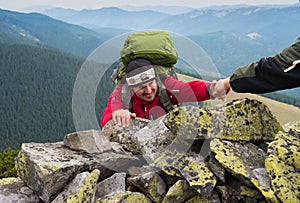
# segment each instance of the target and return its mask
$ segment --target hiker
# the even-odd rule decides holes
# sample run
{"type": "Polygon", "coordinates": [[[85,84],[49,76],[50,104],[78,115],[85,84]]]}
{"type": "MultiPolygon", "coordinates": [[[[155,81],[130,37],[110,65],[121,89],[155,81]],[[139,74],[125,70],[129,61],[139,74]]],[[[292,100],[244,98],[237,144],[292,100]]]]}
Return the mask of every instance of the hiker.
{"type": "Polygon", "coordinates": [[[222,95],[220,94],[226,95],[231,89],[236,92],[241,93],[266,93],[275,91],[280,90],[293,88],[300,87],[300,36],[294,44],[285,49],[281,52],[272,57],[262,58],[258,61],[250,64],[246,66],[241,67],[235,70],[233,74],[229,77],[224,79],[219,80],[216,85],[214,90],[217,94],[222,95]]]}
{"type": "Polygon", "coordinates": [[[213,94],[214,82],[206,82],[199,80],[189,82],[185,82],[174,79],[172,76],[163,75],[157,76],[154,69],[156,65],[152,65],[151,62],[145,59],[135,59],[128,64],[126,68],[126,82],[117,86],[110,96],[102,117],[100,123],[102,127],[110,120],[113,119],[113,122],[123,127],[128,127],[130,123],[130,118],[138,117],[153,120],[161,116],[166,114],[168,110],[164,108],[164,107],[159,97],[163,85],[167,93],[168,101],[172,101],[172,105],[176,105],[185,102],[197,102],[212,99],[219,96],[213,94]],[[133,110],[126,109],[122,99],[121,93],[123,85],[128,85],[130,94],[130,107],[133,110]]]}

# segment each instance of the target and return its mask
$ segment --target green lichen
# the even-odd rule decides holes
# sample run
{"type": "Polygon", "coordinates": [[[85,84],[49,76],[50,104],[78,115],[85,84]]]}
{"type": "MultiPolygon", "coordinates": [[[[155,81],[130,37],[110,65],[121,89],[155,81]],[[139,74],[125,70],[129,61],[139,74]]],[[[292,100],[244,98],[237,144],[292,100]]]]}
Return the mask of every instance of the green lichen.
{"type": "Polygon", "coordinates": [[[252,181],[253,185],[254,185],[259,189],[262,194],[266,199],[267,200],[270,202],[275,203],[280,203],[280,202],[276,196],[274,192],[271,188],[263,187],[261,185],[257,179],[252,179],[252,181]]]}
{"type": "Polygon", "coordinates": [[[200,109],[199,107],[193,106],[185,106],[183,107],[177,108],[169,112],[165,117],[163,121],[165,125],[169,128],[172,133],[178,136],[182,136],[188,138],[194,138],[196,135],[198,139],[201,139],[208,135],[207,134],[211,118],[211,114],[210,116],[206,109],[200,109]]]}
{"type": "Polygon", "coordinates": [[[172,110],[164,119],[164,124],[169,128],[172,133],[188,138],[195,138],[199,139],[208,138],[219,138],[234,141],[254,141],[263,140],[268,141],[273,140],[277,132],[282,129],[279,122],[272,114],[268,107],[259,101],[245,98],[237,100],[224,104],[214,106],[210,108],[201,108],[194,106],[185,106],[172,110]]]}
{"type": "Polygon", "coordinates": [[[53,163],[49,162],[51,163],[44,163],[46,162],[40,164],[40,165],[42,168],[44,175],[47,175],[60,170],[61,168],[62,170],[61,166],[57,165],[57,163],[53,163]]]}
{"type": "Polygon", "coordinates": [[[232,173],[241,175],[245,177],[249,177],[250,175],[244,162],[237,156],[236,152],[232,151],[233,148],[234,150],[234,146],[230,146],[231,144],[230,142],[224,141],[217,139],[213,139],[210,144],[211,150],[216,154],[215,157],[221,164],[222,166],[232,172],[232,173]]]}
{"type": "Polygon", "coordinates": [[[215,192],[209,197],[205,197],[199,194],[193,197],[186,201],[184,202],[187,203],[221,203],[221,202],[218,196],[217,192],[215,192]]]}
{"type": "Polygon", "coordinates": [[[78,192],[77,194],[73,194],[68,197],[66,202],[69,203],[90,203],[91,201],[91,199],[94,193],[94,189],[98,180],[99,176],[99,172],[98,170],[94,170],[86,177],[84,185],[78,192]]]}
{"type": "Polygon", "coordinates": [[[17,160],[16,162],[16,166],[18,177],[19,177],[23,180],[27,179],[29,174],[28,170],[27,169],[27,165],[26,156],[24,152],[22,151],[20,151],[20,152],[16,160],[17,160]]]}
{"type": "Polygon", "coordinates": [[[7,185],[19,182],[22,180],[20,178],[10,177],[8,178],[6,178],[0,179],[0,186],[5,185],[7,185]]]}
{"type": "Polygon", "coordinates": [[[276,140],[270,143],[268,149],[268,156],[265,162],[265,167],[271,179],[272,190],[273,190],[278,198],[283,202],[295,202],[299,201],[300,197],[299,189],[300,187],[300,177],[299,166],[300,150],[299,152],[300,144],[300,139],[299,139],[293,135],[293,131],[289,131],[289,133],[285,133],[281,132],[277,134],[276,140]]]}
{"type": "Polygon", "coordinates": [[[199,194],[203,194],[207,196],[210,195],[211,192],[216,184],[216,178],[214,175],[207,166],[203,163],[199,162],[196,160],[190,160],[189,164],[180,170],[183,175],[187,180],[190,186],[196,190],[199,194]]]}
{"type": "Polygon", "coordinates": [[[264,152],[253,144],[249,143],[242,145],[243,144],[233,142],[216,139],[211,141],[211,150],[216,154],[215,158],[221,163],[223,167],[240,180],[250,186],[254,186],[269,200],[276,203],[276,197],[272,191],[269,183],[269,179],[264,168],[265,162],[266,157],[264,152]]]}
{"type": "Polygon", "coordinates": [[[214,175],[206,165],[200,158],[200,157],[189,155],[185,153],[180,153],[175,150],[173,151],[166,151],[162,155],[155,160],[153,166],[160,168],[168,175],[179,177],[183,178],[188,181],[188,184],[197,191],[197,192],[206,196],[210,195],[216,183],[216,178],[214,175]]]}
{"type": "Polygon", "coordinates": [[[243,185],[241,185],[240,189],[239,187],[240,191],[240,195],[249,197],[253,197],[254,198],[260,196],[260,193],[258,191],[251,188],[247,187],[243,185]]]}
{"type": "Polygon", "coordinates": [[[189,186],[185,180],[179,180],[169,189],[162,202],[163,203],[180,203],[184,201],[185,199],[190,198],[194,194],[192,189],[189,186]]]}

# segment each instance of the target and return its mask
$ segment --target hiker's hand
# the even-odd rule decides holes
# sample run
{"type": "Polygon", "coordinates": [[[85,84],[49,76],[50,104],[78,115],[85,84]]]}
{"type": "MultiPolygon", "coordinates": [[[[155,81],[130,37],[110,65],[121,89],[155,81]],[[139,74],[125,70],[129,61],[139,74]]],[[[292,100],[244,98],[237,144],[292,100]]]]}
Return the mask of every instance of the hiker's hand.
{"type": "Polygon", "coordinates": [[[131,117],[135,118],[137,114],[129,112],[128,110],[120,109],[121,110],[117,110],[113,112],[112,117],[114,124],[118,124],[120,126],[124,127],[128,127],[130,124],[130,119],[131,117]]]}
{"type": "Polygon", "coordinates": [[[221,100],[225,100],[226,96],[229,92],[231,88],[229,82],[229,78],[224,78],[226,79],[222,79],[216,82],[217,81],[213,81],[211,85],[212,90],[211,91],[212,96],[216,98],[221,100]]]}

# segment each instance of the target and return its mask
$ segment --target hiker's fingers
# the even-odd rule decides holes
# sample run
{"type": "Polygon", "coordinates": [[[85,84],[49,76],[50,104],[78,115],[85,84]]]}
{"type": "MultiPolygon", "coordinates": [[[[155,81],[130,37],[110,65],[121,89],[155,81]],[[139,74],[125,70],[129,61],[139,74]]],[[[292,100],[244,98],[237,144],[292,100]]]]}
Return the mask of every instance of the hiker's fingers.
{"type": "Polygon", "coordinates": [[[120,126],[124,127],[128,127],[130,123],[130,119],[131,113],[127,110],[126,110],[120,109],[122,110],[118,110],[112,113],[114,114],[112,115],[114,124],[118,124],[120,126]]]}

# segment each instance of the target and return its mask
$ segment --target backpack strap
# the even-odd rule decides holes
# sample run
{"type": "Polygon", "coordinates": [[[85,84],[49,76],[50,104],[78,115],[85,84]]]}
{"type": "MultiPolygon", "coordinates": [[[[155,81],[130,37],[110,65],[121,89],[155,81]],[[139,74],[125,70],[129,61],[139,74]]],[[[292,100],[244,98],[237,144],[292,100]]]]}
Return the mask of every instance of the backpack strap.
{"type": "Polygon", "coordinates": [[[172,103],[170,96],[162,80],[161,76],[158,76],[156,79],[156,80],[158,84],[157,84],[159,88],[158,89],[158,94],[159,100],[162,105],[162,106],[166,112],[168,112],[173,109],[174,109],[176,105],[172,103]]]}
{"type": "Polygon", "coordinates": [[[132,108],[132,101],[131,103],[132,98],[130,89],[127,84],[124,84],[122,87],[121,91],[122,101],[125,109],[128,109],[131,113],[133,109],[132,108]]]}

